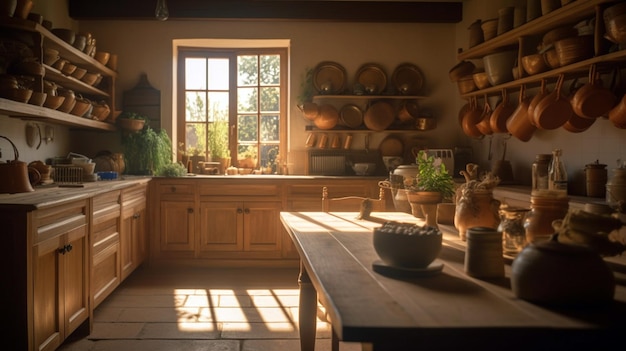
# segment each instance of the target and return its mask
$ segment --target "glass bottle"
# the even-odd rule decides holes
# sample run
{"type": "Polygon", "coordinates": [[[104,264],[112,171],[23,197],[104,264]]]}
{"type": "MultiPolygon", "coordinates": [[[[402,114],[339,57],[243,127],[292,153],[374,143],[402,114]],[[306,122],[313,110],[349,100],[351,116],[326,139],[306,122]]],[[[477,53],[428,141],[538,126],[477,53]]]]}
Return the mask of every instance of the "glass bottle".
{"type": "Polygon", "coordinates": [[[552,155],[550,154],[537,154],[535,160],[535,161],[532,165],[532,190],[535,191],[548,190],[548,183],[549,171],[552,155]]]}
{"type": "Polygon", "coordinates": [[[562,153],[562,149],[555,149],[552,154],[553,154],[552,161],[550,165],[549,172],[549,181],[548,186],[549,190],[567,194],[568,182],[567,172],[563,162],[561,158],[562,153]]]}

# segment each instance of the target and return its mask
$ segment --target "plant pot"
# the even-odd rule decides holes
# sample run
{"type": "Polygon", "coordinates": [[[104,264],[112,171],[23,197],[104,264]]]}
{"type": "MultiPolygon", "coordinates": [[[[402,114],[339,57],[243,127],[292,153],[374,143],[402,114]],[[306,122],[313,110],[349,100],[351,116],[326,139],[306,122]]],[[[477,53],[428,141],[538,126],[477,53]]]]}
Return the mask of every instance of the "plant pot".
{"type": "Polygon", "coordinates": [[[126,130],[130,131],[135,132],[139,131],[143,129],[145,124],[145,120],[137,119],[120,118],[117,120],[120,127],[126,130]]]}
{"type": "Polygon", "coordinates": [[[407,191],[406,194],[407,199],[411,207],[411,212],[415,218],[423,218],[435,222],[436,216],[436,204],[442,202],[442,194],[438,192],[420,191],[407,191]],[[432,206],[428,206],[424,207],[423,205],[434,205],[434,211],[432,206]]]}

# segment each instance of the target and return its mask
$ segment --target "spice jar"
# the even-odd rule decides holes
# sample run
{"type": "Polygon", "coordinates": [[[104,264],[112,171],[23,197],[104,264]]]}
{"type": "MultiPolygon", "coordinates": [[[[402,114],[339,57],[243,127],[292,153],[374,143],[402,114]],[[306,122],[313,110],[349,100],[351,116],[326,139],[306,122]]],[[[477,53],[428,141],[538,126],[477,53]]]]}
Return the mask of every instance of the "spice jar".
{"type": "Polygon", "coordinates": [[[621,202],[626,201],[626,168],[621,167],[612,170],[612,175],[611,179],[607,182],[606,187],[606,202],[611,205],[615,205],[621,202]]]}
{"type": "Polygon", "coordinates": [[[504,264],[502,248],[501,235],[496,229],[487,227],[472,227],[467,230],[467,247],[464,259],[464,264],[465,272],[472,277],[483,278],[496,278],[504,276],[504,264]]]}
{"type": "Polygon", "coordinates": [[[528,243],[549,240],[551,236],[555,231],[552,225],[553,220],[563,219],[567,213],[569,208],[569,198],[558,191],[544,191],[539,195],[531,195],[531,208],[524,218],[524,224],[526,239],[528,243]]]}
{"type": "Polygon", "coordinates": [[[497,230],[502,233],[503,252],[508,255],[517,255],[526,245],[526,234],[524,226],[524,218],[530,209],[526,208],[510,207],[506,205],[502,205],[499,210],[500,218],[500,224],[497,230]]]}
{"type": "Polygon", "coordinates": [[[532,165],[532,190],[548,190],[548,183],[549,167],[551,162],[552,156],[551,154],[537,154],[534,162],[532,165]]]}
{"type": "Polygon", "coordinates": [[[589,197],[602,197],[606,196],[607,171],[605,164],[601,164],[597,161],[594,163],[585,165],[586,194],[589,197]]]}

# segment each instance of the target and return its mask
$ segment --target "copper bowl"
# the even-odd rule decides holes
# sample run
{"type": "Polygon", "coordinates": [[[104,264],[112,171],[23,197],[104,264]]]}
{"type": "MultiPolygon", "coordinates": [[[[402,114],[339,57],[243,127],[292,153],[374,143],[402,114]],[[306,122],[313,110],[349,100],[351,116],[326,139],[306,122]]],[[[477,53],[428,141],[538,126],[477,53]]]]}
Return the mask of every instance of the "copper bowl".
{"type": "Polygon", "coordinates": [[[543,53],[544,62],[545,61],[549,68],[553,69],[557,68],[561,66],[558,55],[555,49],[550,49],[543,53]]]}
{"type": "Polygon", "coordinates": [[[63,96],[59,96],[47,95],[46,99],[43,105],[44,107],[56,110],[62,105],[65,99],[65,97],[63,96]]]}
{"type": "Polygon", "coordinates": [[[556,41],[554,45],[560,62],[561,66],[565,66],[577,62],[593,57],[594,51],[594,40],[593,35],[585,35],[581,36],[571,37],[556,41]]]}
{"type": "Polygon", "coordinates": [[[485,89],[491,86],[490,81],[489,83],[488,77],[486,72],[478,72],[473,75],[473,79],[475,84],[478,89],[485,89]]]}
{"type": "Polygon", "coordinates": [[[101,63],[101,64],[106,65],[108,62],[110,58],[110,53],[102,51],[97,51],[94,56],[94,59],[101,63]]]}
{"type": "Polygon", "coordinates": [[[533,55],[522,56],[522,66],[525,72],[529,75],[534,75],[548,70],[548,65],[545,60],[543,54],[531,54],[533,55]]]}
{"type": "Polygon", "coordinates": [[[606,29],[607,37],[612,41],[619,44],[626,44],[626,3],[622,2],[609,7],[604,11],[603,16],[606,29]]]}

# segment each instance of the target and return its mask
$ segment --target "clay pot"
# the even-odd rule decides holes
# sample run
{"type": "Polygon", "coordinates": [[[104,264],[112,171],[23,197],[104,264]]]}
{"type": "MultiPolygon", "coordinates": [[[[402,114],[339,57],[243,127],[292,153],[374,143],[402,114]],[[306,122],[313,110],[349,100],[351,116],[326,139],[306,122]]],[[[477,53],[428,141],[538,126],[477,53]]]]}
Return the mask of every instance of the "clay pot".
{"type": "Polygon", "coordinates": [[[457,200],[454,219],[454,224],[459,233],[461,240],[465,241],[467,229],[473,227],[487,227],[495,229],[499,226],[500,220],[499,211],[500,201],[493,198],[492,191],[470,191],[462,193],[464,194],[457,200]]]}
{"type": "Polygon", "coordinates": [[[564,78],[564,74],[561,74],[556,84],[555,90],[542,99],[537,105],[534,111],[533,117],[536,126],[541,129],[550,130],[558,128],[564,125],[570,118],[573,112],[571,105],[567,97],[561,94],[561,90],[564,78]]]}
{"type": "Polygon", "coordinates": [[[564,306],[586,306],[612,303],[615,290],[615,281],[612,271],[598,254],[583,246],[563,244],[555,241],[547,241],[529,244],[521,251],[512,263],[511,268],[511,287],[514,294],[519,298],[541,304],[564,306]]]}
{"type": "Polygon", "coordinates": [[[490,118],[490,127],[494,133],[507,133],[508,131],[506,125],[508,118],[512,115],[515,110],[515,106],[509,102],[506,89],[502,89],[502,100],[494,110],[490,118]]]}
{"type": "Polygon", "coordinates": [[[595,118],[603,116],[613,108],[617,99],[610,89],[604,87],[596,72],[596,65],[594,64],[590,66],[589,75],[589,82],[579,89],[576,92],[571,100],[572,110],[581,117],[590,118],[595,118]]]}
{"type": "Polygon", "coordinates": [[[519,104],[511,116],[507,121],[506,125],[507,131],[520,140],[525,142],[529,141],[536,129],[536,127],[530,123],[528,116],[528,107],[532,98],[525,96],[525,85],[521,86],[519,96],[519,104]]]}

